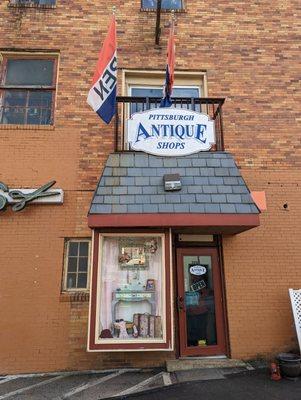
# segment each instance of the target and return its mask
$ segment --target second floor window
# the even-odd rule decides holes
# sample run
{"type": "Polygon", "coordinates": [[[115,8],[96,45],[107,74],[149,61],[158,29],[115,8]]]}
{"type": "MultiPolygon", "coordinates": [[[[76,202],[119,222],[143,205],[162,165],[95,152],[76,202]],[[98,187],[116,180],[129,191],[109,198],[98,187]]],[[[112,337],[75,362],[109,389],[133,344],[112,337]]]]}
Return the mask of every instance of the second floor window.
{"type": "Polygon", "coordinates": [[[56,58],[30,58],[4,57],[2,69],[0,92],[0,124],[42,125],[53,125],[53,113],[56,84],[56,58]]]}
{"type": "Polygon", "coordinates": [[[56,0],[10,0],[10,5],[19,6],[53,6],[56,4],[56,0]]]}
{"type": "MultiPolygon", "coordinates": [[[[161,8],[164,10],[179,10],[183,9],[183,0],[162,0],[161,4],[161,8]]],[[[157,0],[142,0],[142,9],[156,9],[157,7],[157,0]]]]}

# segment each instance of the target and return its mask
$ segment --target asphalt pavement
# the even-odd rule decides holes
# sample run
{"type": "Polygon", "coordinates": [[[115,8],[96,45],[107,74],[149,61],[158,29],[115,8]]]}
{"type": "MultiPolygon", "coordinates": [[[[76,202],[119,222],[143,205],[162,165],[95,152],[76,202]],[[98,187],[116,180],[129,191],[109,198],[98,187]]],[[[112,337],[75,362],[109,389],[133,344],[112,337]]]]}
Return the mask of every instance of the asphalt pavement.
{"type": "Polygon", "coordinates": [[[301,377],[294,381],[283,379],[278,382],[271,381],[269,372],[266,367],[255,368],[247,363],[245,367],[227,368],[209,368],[177,371],[169,373],[162,369],[130,369],[43,374],[0,376],[0,400],[6,399],[11,400],[90,400],[112,399],[117,400],[160,400],[164,399],[179,400],[279,400],[301,400],[301,377]]]}
{"type": "MultiPolygon", "coordinates": [[[[160,400],[164,399],[177,400],[271,400],[301,400],[301,378],[294,380],[283,379],[275,382],[271,380],[267,369],[259,369],[257,370],[226,374],[223,379],[206,380],[185,382],[139,394],[139,393],[128,396],[117,397],[118,399],[137,400],[160,400]]],[[[114,400],[117,400],[115,396],[114,400]]]]}

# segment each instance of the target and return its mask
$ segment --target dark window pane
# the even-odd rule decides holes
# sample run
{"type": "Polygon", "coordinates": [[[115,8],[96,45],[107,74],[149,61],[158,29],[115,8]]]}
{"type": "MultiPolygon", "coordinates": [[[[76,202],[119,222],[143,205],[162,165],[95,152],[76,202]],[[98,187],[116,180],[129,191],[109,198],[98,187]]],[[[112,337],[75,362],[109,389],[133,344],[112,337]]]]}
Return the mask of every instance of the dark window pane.
{"type": "Polygon", "coordinates": [[[182,88],[173,88],[173,92],[172,95],[173,97],[198,98],[199,96],[199,89],[197,88],[184,87],[182,88]]]}
{"type": "Polygon", "coordinates": [[[79,243],[77,242],[70,242],[69,245],[69,256],[78,256],[78,249],[79,243]]]}
{"type": "Polygon", "coordinates": [[[77,262],[78,258],[76,257],[69,257],[68,262],[68,273],[71,272],[77,272],[77,262]]]}
{"type": "Polygon", "coordinates": [[[162,8],[165,9],[181,9],[182,7],[182,0],[162,0],[162,8]]]}
{"type": "Polygon", "coordinates": [[[52,60],[13,59],[9,59],[7,63],[7,70],[5,84],[8,85],[21,85],[19,86],[38,85],[51,86],[53,82],[54,61],[52,60]]]}
{"type": "Polygon", "coordinates": [[[42,96],[43,92],[39,91],[33,91],[29,92],[29,101],[28,105],[31,106],[41,106],[42,98],[42,96]]]}
{"type": "MultiPolygon", "coordinates": [[[[174,10],[178,9],[182,9],[182,0],[162,0],[161,6],[162,4],[162,9],[174,9],[174,10]]],[[[142,0],[142,8],[150,9],[154,9],[157,8],[157,0],[142,0]]]]}
{"type": "Polygon", "coordinates": [[[2,116],[1,119],[1,123],[4,124],[24,124],[25,122],[25,108],[13,107],[11,108],[3,108],[2,116]]]}
{"type": "Polygon", "coordinates": [[[88,256],[88,242],[81,242],[80,245],[80,250],[79,255],[82,256],[88,256]]]}
{"type": "Polygon", "coordinates": [[[39,108],[29,108],[27,114],[27,120],[26,122],[27,124],[38,125],[40,124],[41,116],[41,109],[39,108]]]}
{"type": "Polygon", "coordinates": [[[162,88],[132,88],[131,91],[133,97],[150,97],[161,98],[163,94],[163,81],[162,84],[162,88]]]}
{"type": "Polygon", "coordinates": [[[68,273],[67,278],[67,288],[76,288],[76,274],[74,273],[68,273]]]}
{"type": "Polygon", "coordinates": [[[52,102],[52,92],[50,91],[45,91],[36,90],[32,91],[29,91],[29,106],[37,106],[42,107],[51,108],[52,102]]]}
{"type": "MultiPolygon", "coordinates": [[[[153,103],[152,104],[151,103],[149,108],[151,109],[159,107],[160,101],[163,95],[163,82],[162,84],[162,88],[133,88],[131,89],[131,93],[133,97],[143,97],[158,98],[158,103],[157,105],[153,103]]],[[[146,106],[145,102],[141,103],[137,103],[131,104],[131,114],[143,111],[147,109],[146,106]]]]}
{"type": "Polygon", "coordinates": [[[52,98],[53,92],[49,91],[42,91],[41,94],[41,105],[42,107],[46,107],[51,108],[52,104],[52,98]]]}
{"type": "MultiPolygon", "coordinates": [[[[162,88],[132,88],[131,91],[131,95],[134,97],[148,97],[161,99],[163,96],[163,89],[164,79],[162,83],[162,88]]],[[[199,89],[187,86],[188,87],[179,87],[173,88],[172,99],[178,97],[190,99],[188,98],[196,98],[200,97],[200,93],[199,89]]],[[[144,101],[144,103],[137,103],[131,104],[131,114],[136,112],[140,112],[146,110],[146,106],[144,101]]],[[[183,102],[176,104],[172,104],[177,108],[192,109],[191,102],[187,101],[187,103],[183,102]]],[[[155,104],[154,103],[150,105],[150,109],[157,108],[159,107],[160,101],[157,102],[159,103],[155,104]]],[[[200,105],[195,105],[195,111],[200,111],[200,105]]]]}
{"type": "Polygon", "coordinates": [[[50,125],[52,123],[51,114],[51,109],[46,109],[48,108],[41,110],[41,119],[40,124],[43,125],[50,125]]]}
{"type": "Polygon", "coordinates": [[[85,273],[79,273],[78,276],[78,281],[77,288],[86,288],[87,286],[87,274],[85,273]]]}
{"type": "Polygon", "coordinates": [[[4,96],[4,106],[26,106],[27,92],[28,91],[22,91],[6,90],[4,96]]]}
{"type": "Polygon", "coordinates": [[[35,5],[54,5],[56,4],[56,0],[11,0],[11,3],[14,4],[19,5],[17,4],[23,5],[27,4],[30,5],[34,4],[35,5]]]}
{"type": "MultiPolygon", "coordinates": [[[[172,98],[180,97],[183,98],[196,98],[200,97],[200,92],[198,88],[184,87],[180,88],[175,88],[173,89],[172,98]]],[[[176,107],[179,108],[188,109],[192,109],[192,105],[190,103],[192,102],[182,102],[182,104],[177,104],[176,107]]],[[[201,110],[200,105],[196,103],[194,110],[198,112],[202,111],[201,110]]]]}
{"type": "Polygon", "coordinates": [[[87,272],[88,258],[86,257],[80,257],[79,260],[79,271],[86,272],[87,272]]]}
{"type": "Polygon", "coordinates": [[[38,1],[40,5],[54,5],[56,4],[56,0],[40,0],[38,1]]]}

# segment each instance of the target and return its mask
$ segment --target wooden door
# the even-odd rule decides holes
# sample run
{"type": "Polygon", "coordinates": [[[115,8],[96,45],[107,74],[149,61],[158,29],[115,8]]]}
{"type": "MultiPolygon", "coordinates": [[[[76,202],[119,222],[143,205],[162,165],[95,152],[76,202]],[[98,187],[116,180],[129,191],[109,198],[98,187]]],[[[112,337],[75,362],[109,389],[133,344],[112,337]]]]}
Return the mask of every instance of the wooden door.
{"type": "Polygon", "coordinates": [[[177,251],[177,280],[178,286],[177,301],[179,316],[180,356],[199,356],[222,355],[226,354],[225,335],[225,328],[223,311],[221,279],[217,248],[179,248],[177,251]]]}

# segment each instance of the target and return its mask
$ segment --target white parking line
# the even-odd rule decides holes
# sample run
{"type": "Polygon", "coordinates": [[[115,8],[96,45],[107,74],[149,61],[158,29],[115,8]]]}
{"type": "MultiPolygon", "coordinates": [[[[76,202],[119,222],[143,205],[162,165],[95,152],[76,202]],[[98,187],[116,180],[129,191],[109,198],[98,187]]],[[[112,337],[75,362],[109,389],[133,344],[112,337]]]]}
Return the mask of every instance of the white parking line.
{"type": "Polygon", "coordinates": [[[12,380],[18,379],[20,377],[17,375],[10,375],[8,376],[7,376],[4,378],[0,380],[0,384],[2,384],[8,382],[12,380]]]}
{"type": "Polygon", "coordinates": [[[127,370],[121,370],[119,371],[114,373],[97,379],[95,379],[86,384],[84,384],[70,391],[62,396],[61,397],[62,399],[66,399],[89,388],[90,388],[99,384],[105,382],[118,376],[127,372],[129,371],[127,370]]]}
{"type": "Polygon", "coordinates": [[[163,375],[163,381],[165,386],[167,386],[172,385],[172,381],[170,375],[170,373],[166,372],[164,372],[163,375]]]}
{"type": "Polygon", "coordinates": [[[161,376],[164,377],[164,372],[161,372],[157,374],[125,390],[114,395],[113,397],[128,395],[136,392],[142,389],[150,383],[161,376]]]}
{"type": "Polygon", "coordinates": [[[0,400],[9,398],[10,397],[20,394],[24,392],[50,383],[60,379],[65,378],[65,376],[56,376],[56,377],[37,383],[38,384],[33,384],[29,386],[13,391],[0,396],[0,400]]]}

